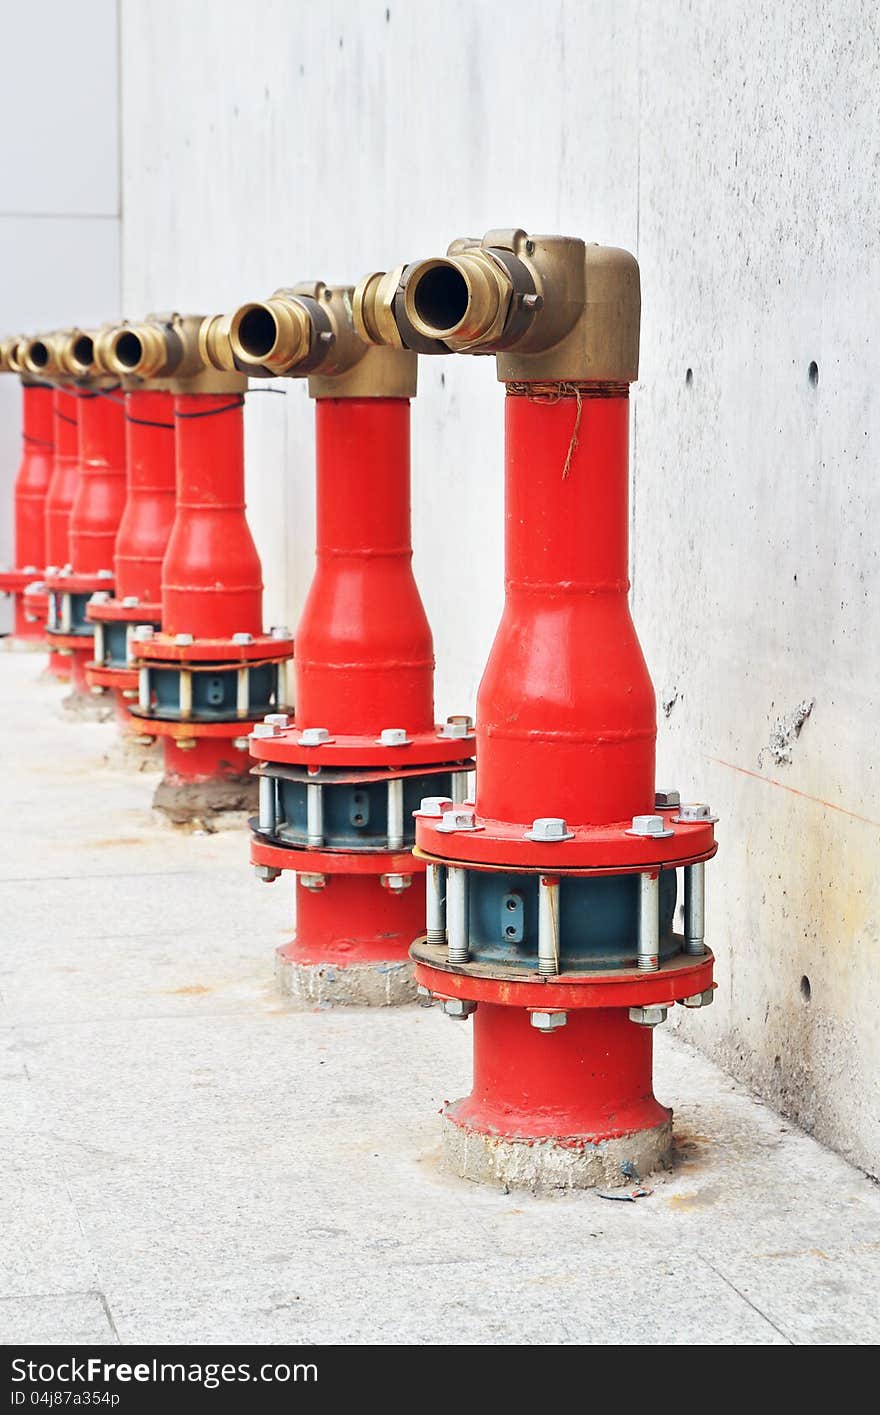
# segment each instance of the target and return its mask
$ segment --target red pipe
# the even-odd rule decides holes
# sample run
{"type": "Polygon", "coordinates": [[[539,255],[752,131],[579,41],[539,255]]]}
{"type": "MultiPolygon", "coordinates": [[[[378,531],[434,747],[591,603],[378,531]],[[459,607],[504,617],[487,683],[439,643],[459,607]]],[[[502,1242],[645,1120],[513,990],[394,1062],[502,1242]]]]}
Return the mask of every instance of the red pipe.
{"type": "Polygon", "coordinates": [[[531,1026],[528,1012],[521,1008],[482,1003],[473,1015],[473,1088],[470,1096],[449,1106],[445,1114],[457,1125],[485,1134],[515,1139],[574,1138],[581,1144],[616,1138],[665,1124],[672,1113],[654,1099],[652,1085],[652,1029],[633,1025],[624,1008],[587,1009],[569,1013],[567,1025],[548,1037],[531,1026]]]}
{"type": "MultiPolygon", "coordinates": [[[[165,391],[136,389],[124,393],[126,498],[115,541],[113,554],[115,597],[88,604],[88,620],[107,626],[148,624],[156,629],[161,627],[161,577],[162,565],[174,519],[176,481],[173,396],[165,391]]],[[[118,722],[124,732],[141,731],[129,713],[130,702],[137,697],[138,668],[121,663],[118,650],[107,652],[106,633],[122,631],[105,629],[96,638],[96,659],[85,671],[90,686],[115,691],[118,722]]]]}
{"type": "Polygon", "coordinates": [[[46,522],[46,562],[49,567],[62,568],[70,562],[70,548],[69,529],[71,512],[79,480],[78,409],[81,395],[74,389],[54,388],[52,396],[55,436],[53,470],[47,493],[45,506],[46,522]]]}
{"type": "Polygon", "coordinates": [[[161,572],[175,513],[174,399],[170,393],[150,390],[127,391],[125,398],[127,496],[114,547],[115,594],[118,600],[134,596],[146,604],[159,604],[161,597],[161,572]]]}
{"type": "Polygon", "coordinates": [[[121,392],[84,392],[79,393],[78,411],[79,480],[71,509],[69,529],[71,569],[76,576],[92,576],[112,568],[116,536],[125,504],[126,482],[124,396],[121,392]]]}
{"type": "Polygon", "coordinates": [[[403,725],[410,731],[429,731],[433,725],[433,638],[412,571],[410,484],[409,402],[404,399],[321,399],[316,400],[316,569],[296,635],[295,671],[297,715],[302,723],[352,735],[376,736],[386,726],[403,725]]]}
{"type": "Polygon", "coordinates": [[[656,717],[653,689],[628,606],[628,398],[507,396],[506,401],[506,594],[503,614],[478,693],[478,814],[496,820],[530,824],[535,817],[558,815],[572,824],[601,824],[654,810],[656,717]],[[563,475],[577,420],[577,445],[584,450],[563,475]]]}
{"type": "Polygon", "coordinates": [[[233,394],[178,395],[174,398],[177,468],[176,514],[162,570],[162,609],[164,633],[172,636],[183,631],[202,638],[228,638],[236,632],[262,633],[262,575],[260,561],[246,520],[244,490],[243,397],[233,394]]]}
{"type": "Polygon", "coordinates": [[[33,596],[29,606],[31,613],[26,616],[23,591],[26,585],[43,573],[46,565],[46,524],[45,503],[53,468],[54,430],[52,389],[45,385],[22,382],[22,456],[14,490],[15,561],[16,571],[6,577],[10,583],[4,586],[4,576],[0,573],[0,588],[8,588],[14,598],[14,637],[24,641],[43,641],[45,634],[45,611],[38,620],[33,618],[33,596]]]}
{"type": "MultiPolygon", "coordinates": [[[[70,544],[69,529],[71,512],[79,480],[78,412],[80,396],[76,389],[55,387],[52,395],[54,434],[53,470],[45,502],[46,529],[45,534],[46,563],[49,570],[60,570],[70,562],[70,544]]],[[[49,670],[64,682],[71,677],[72,667],[70,655],[52,647],[51,638],[49,644],[49,670]]]]}

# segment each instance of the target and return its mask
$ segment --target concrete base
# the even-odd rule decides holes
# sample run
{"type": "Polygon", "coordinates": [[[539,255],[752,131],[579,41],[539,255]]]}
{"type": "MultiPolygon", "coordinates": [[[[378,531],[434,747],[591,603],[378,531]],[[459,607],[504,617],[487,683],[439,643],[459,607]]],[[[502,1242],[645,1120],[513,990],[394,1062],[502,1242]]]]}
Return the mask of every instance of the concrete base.
{"type": "Polygon", "coordinates": [[[247,775],[243,778],[218,778],[202,782],[174,783],[163,777],[153,797],[152,807],[167,817],[172,823],[181,825],[201,823],[209,828],[212,818],[230,812],[253,812],[258,806],[258,779],[247,775]]]}
{"type": "Polygon", "coordinates": [[[537,1192],[623,1186],[644,1178],[653,1171],[670,1168],[672,1152],[672,1115],[660,1126],[597,1142],[566,1142],[556,1139],[520,1140],[487,1134],[457,1122],[447,1110],[441,1116],[443,1157],[445,1166],[460,1177],[479,1183],[537,1192]]]}
{"type": "Polygon", "coordinates": [[[112,696],[87,694],[73,690],[62,701],[61,706],[65,713],[81,721],[108,722],[115,717],[115,709],[112,696]]]}
{"type": "Polygon", "coordinates": [[[18,637],[13,634],[8,634],[0,638],[0,652],[25,653],[46,652],[45,638],[29,639],[18,637]]]}
{"type": "Polygon", "coordinates": [[[121,733],[107,747],[103,756],[104,763],[109,769],[139,772],[159,772],[163,770],[164,756],[161,740],[155,739],[148,745],[140,742],[130,735],[121,733]]]}
{"type": "Polygon", "coordinates": [[[295,961],[286,956],[287,947],[276,950],[275,975],[280,992],[293,1006],[310,1009],[335,1006],[392,1007],[413,1003],[416,998],[416,985],[413,973],[413,966],[409,960],[381,962],[340,967],[334,964],[308,964],[295,961]]]}

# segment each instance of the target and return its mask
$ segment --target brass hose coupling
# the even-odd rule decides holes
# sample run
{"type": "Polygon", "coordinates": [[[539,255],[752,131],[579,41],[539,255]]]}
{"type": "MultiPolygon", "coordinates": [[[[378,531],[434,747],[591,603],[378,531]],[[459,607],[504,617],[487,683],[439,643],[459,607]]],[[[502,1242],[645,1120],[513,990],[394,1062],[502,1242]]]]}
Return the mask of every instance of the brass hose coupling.
{"type": "Polygon", "coordinates": [[[329,286],[319,280],[277,290],[267,301],[245,303],[231,314],[210,316],[202,322],[198,342],[202,359],[218,370],[237,370],[250,376],[308,378],[311,396],[386,397],[411,397],[415,392],[416,358],[398,346],[395,350],[374,347],[360,337],[355,328],[352,309],[352,286],[329,286]]]}
{"type": "Polygon", "coordinates": [[[246,378],[233,368],[216,373],[218,367],[203,356],[200,344],[200,332],[203,322],[202,315],[150,314],[144,321],[106,326],[96,337],[95,346],[96,357],[102,370],[116,377],[127,388],[147,387],[185,393],[218,393],[240,391],[246,387],[246,378]]]}
{"type": "Polygon", "coordinates": [[[95,359],[96,332],[73,328],[18,340],[13,357],[22,376],[58,383],[82,383],[93,382],[101,378],[101,371],[95,359]]]}
{"type": "Polygon", "coordinates": [[[367,275],[356,287],[353,303],[354,327],[366,342],[428,354],[455,352],[498,355],[498,377],[503,381],[632,381],[637,377],[640,309],[638,264],[628,252],[561,236],[530,236],[522,229],[489,231],[482,239],[464,238],[452,242],[445,257],[432,258],[367,275]]]}
{"type": "Polygon", "coordinates": [[[24,341],[21,335],[0,339],[0,373],[13,373],[20,374],[22,371],[19,359],[20,346],[24,341]]]}

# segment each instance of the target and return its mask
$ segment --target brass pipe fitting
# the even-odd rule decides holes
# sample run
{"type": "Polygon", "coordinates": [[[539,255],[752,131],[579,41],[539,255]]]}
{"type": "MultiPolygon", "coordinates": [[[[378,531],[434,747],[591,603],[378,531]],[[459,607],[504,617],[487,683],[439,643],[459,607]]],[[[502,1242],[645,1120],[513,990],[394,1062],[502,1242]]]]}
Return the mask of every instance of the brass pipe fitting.
{"type": "Polygon", "coordinates": [[[278,290],[266,301],[245,303],[229,315],[214,315],[202,321],[198,344],[203,358],[216,369],[235,368],[251,376],[308,378],[311,397],[412,397],[416,390],[416,356],[400,347],[394,350],[372,347],[357,335],[352,316],[352,286],[329,286],[321,282],[307,282],[278,290]]]}
{"type": "Polygon", "coordinates": [[[208,357],[202,345],[201,333],[205,321],[199,316],[172,314],[149,315],[144,321],[108,326],[96,338],[96,356],[102,370],[119,378],[125,387],[134,388],[146,386],[181,393],[220,393],[242,391],[246,386],[246,379],[234,366],[218,364],[208,357]]]}
{"type": "Polygon", "coordinates": [[[524,230],[491,230],[479,241],[470,237],[452,242],[445,257],[427,259],[364,277],[356,289],[353,303],[355,327],[364,341],[391,348],[409,348],[425,353],[456,352],[497,355],[498,378],[505,382],[631,382],[637,377],[640,311],[638,262],[628,252],[559,236],[530,237],[524,230]]]}
{"type": "Polygon", "coordinates": [[[67,375],[77,381],[92,380],[99,372],[95,358],[95,334],[78,328],[56,336],[57,360],[63,375],[67,375]]]}
{"type": "Polygon", "coordinates": [[[47,334],[42,336],[26,337],[19,341],[16,355],[20,370],[24,374],[49,380],[60,377],[62,372],[59,356],[60,335],[55,334],[47,334]]]}
{"type": "Polygon", "coordinates": [[[22,336],[13,336],[0,340],[0,373],[21,373],[21,366],[19,360],[19,346],[23,343],[22,336]]]}

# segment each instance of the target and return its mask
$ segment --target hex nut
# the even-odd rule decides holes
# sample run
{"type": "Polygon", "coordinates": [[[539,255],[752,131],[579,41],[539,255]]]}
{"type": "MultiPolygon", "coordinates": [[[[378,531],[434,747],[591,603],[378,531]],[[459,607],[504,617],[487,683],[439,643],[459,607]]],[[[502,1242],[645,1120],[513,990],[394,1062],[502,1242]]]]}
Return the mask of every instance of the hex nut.
{"type": "Polygon", "coordinates": [[[132,608],[137,606],[139,602],[138,596],[124,596],[121,602],[123,608],[132,608]]]}
{"type": "Polygon", "coordinates": [[[194,640],[194,636],[190,633],[177,633],[174,640],[176,645],[181,646],[188,646],[193,644],[194,640]]]}
{"type": "Polygon", "coordinates": [[[537,843],[551,843],[568,840],[573,838],[574,833],[568,830],[567,822],[562,818],[548,818],[535,818],[529,831],[525,831],[525,837],[537,843]]]}
{"type": "Polygon", "coordinates": [[[437,831],[444,833],[450,833],[458,831],[469,831],[478,829],[473,810],[455,808],[451,810],[443,810],[440,822],[436,827],[437,831]]]}
{"type": "Polygon", "coordinates": [[[272,713],[265,716],[263,720],[277,728],[283,730],[289,728],[290,724],[290,718],[288,714],[284,713],[272,713]]]}
{"type": "Polygon", "coordinates": [[[273,639],[286,640],[292,638],[291,632],[288,626],[283,625],[273,626],[270,631],[270,635],[273,639]]]}
{"type": "Polygon", "coordinates": [[[474,727],[473,719],[467,715],[453,715],[447,718],[446,722],[441,729],[440,735],[446,738],[455,739],[466,738],[472,734],[474,727]]]}
{"type": "Polygon", "coordinates": [[[246,632],[235,632],[232,636],[232,643],[238,645],[245,645],[253,642],[253,635],[246,632]]]}
{"type": "Polygon", "coordinates": [[[384,728],[381,732],[377,740],[380,745],[387,746],[397,746],[408,745],[410,741],[405,728],[384,728]]]}
{"type": "Polygon", "coordinates": [[[421,984],[417,986],[417,1002],[419,1006],[429,1008],[433,1006],[435,998],[428,988],[421,984]]]}
{"type": "Polygon", "coordinates": [[[653,1027],[665,1022],[667,1017],[668,1007],[664,1005],[654,1005],[643,1007],[629,1007],[629,1020],[637,1025],[653,1027]]]}
{"type": "Polygon", "coordinates": [[[699,1008],[708,1006],[712,1004],[714,1000],[714,989],[709,989],[680,1000],[682,1005],[688,1008],[699,1008]]]}
{"type": "Polygon", "coordinates": [[[279,734],[280,729],[272,722],[265,720],[263,722],[255,724],[250,735],[254,738],[261,739],[265,739],[274,737],[279,734]]]}
{"type": "Polygon", "coordinates": [[[532,1011],[530,1015],[530,1025],[539,1031],[546,1033],[559,1029],[567,1024],[567,1013],[563,1011],[532,1011]]]}
{"type": "Polygon", "coordinates": [[[308,747],[321,745],[329,742],[333,740],[330,736],[328,729],[321,727],[311,727],[303,730],[299,737],[299,745],[308,747]]]}
{"type": "Polygon", "coordinates": [[[476,1009],[477,1003],[458,998],[448,998],[442,1000],[442,1008],[445,1014],[457,1020],[466,1020],[476,1009]]]}
{"type": "Polygon", "coordinates": [[[705,803],[685,803],[680,806],[676,819],[680,822],[714,822],[719,818],[712,814],[711,807],[705,803]]]}
{"type": "Polygon", "coordinates": [[[263,882],[272,883],[282,874],[280,870],[272,867],[260,864],[254,864],[254,871],[257,878],[263,882]]]}
{"type": "Polygon", "coordinates": [[[673,831],[667,827],[663,817],[656,814],[642,815],[633,817],[631,827],[627,829],[625,833],[632,836],[644,838],[664,838],[674,835],[673,831]]]}
{"type": "Polygon", "coordinates": [[[445,812],[451,811],[454,804],[450,798],[442,797],[429,797],[422,798],[417,815],[432,818],[441,818],[445,812]]]}
{"type": "Polygon", "coordinates": [[[680,805],[680,794],[678,790],[670,789],[657,789],[655,792],[655,810],[665,809],[676,808],[680,805]]]}
{"type": "Polygon", "coordinates": [[[307,872],[302,872],[297,875],[298,881],[303,887],[311,892],[316,892],[326,887],[327,881],[326,877],[323,873],[307,872]]]}
{"type": "Polygon", "coordinates": [[[380,884],[392,893],[401,893],[411,886],[413,876],[399,873],[390,873],[380,875],[380,884]]]}

